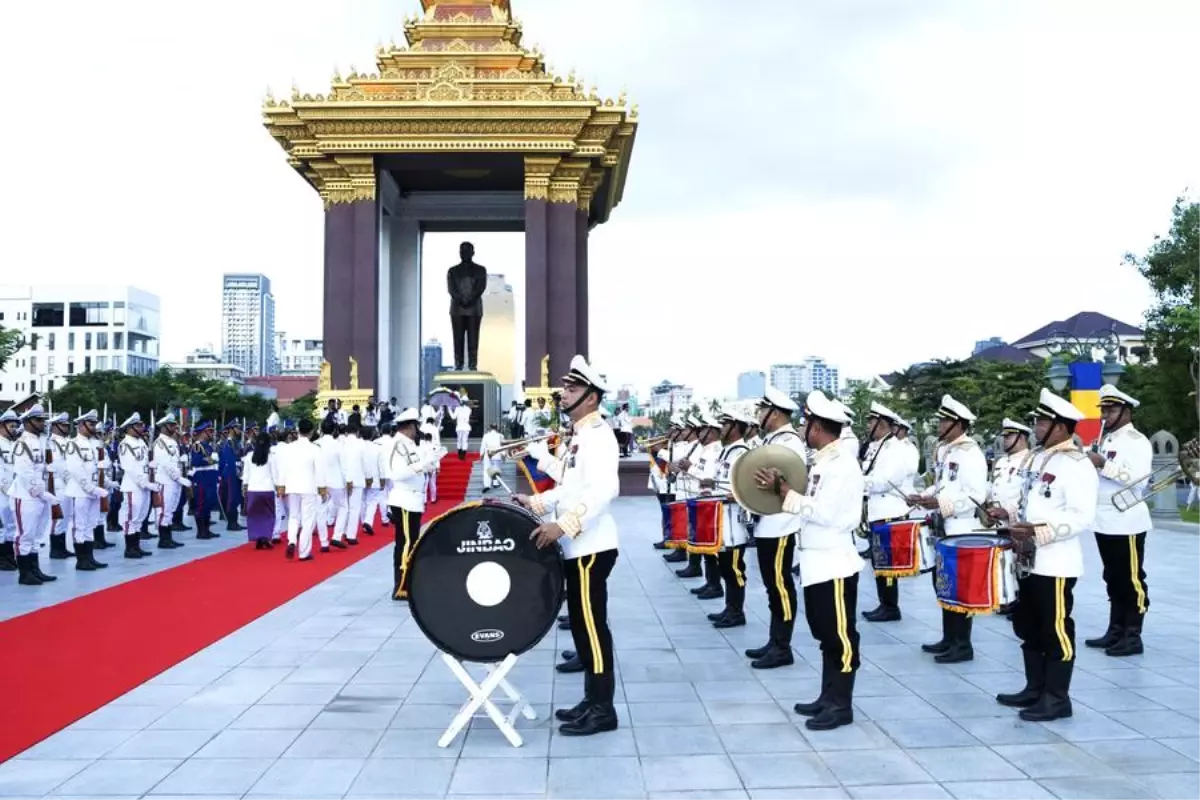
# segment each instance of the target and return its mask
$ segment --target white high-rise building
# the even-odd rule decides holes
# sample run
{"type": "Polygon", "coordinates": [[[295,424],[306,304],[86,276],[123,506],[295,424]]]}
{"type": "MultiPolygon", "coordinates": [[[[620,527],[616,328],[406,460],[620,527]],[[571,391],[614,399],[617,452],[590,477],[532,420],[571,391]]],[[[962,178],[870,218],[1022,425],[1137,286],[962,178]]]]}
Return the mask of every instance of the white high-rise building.
{"type": "Polygon", "coordinates": [[[319,376],[323,357],[323,340],[313,339],[288,338],[285,332],[277,332],[275,352],[278,374],[285,376],[319,376]]]}
{"type": "Polygon", "coordinates": [[[0,327],[21,332],[25,345],[8,360],[0,374],[0,400],[17,401],[31,394],[53,391],[75,375],[97,371],[117,371],[125,374],[150,375],[159,369],[160,303],[158,296],[130,286],[0,286],[0,327]]]}
{"type": "Polygon", "coordinates": [[[686,413],[691,407],[693,403],[693,388],[686,386],[672,383],[668,381],[664,381],[656,386],[652,387],[648,413],[675,412],[686,413]]]}
{"type": "Polygon", "coordinates": [[[805,372],[805,392],[820,390],[828,396],[838,396],[840,389],[839,371],[837,367],[829,364],[819,357],[806,357],[804,364],[805,372]]]}
{"type": "Polygon", "coordinates": [[[777,364],[770,367],[770,385],[774,387],[790,397],[793,397],[807,391],[806,384],[807,371],[805,364],[777,364]]]}
{"type": "Polygon", "coordinates": [[[248,377],[277,374],[274,300],[268,278],[260,274],[233,273],[224,275],[222,313],[223,320],[222,337],[222,362],[240,366],[248,377]]]}

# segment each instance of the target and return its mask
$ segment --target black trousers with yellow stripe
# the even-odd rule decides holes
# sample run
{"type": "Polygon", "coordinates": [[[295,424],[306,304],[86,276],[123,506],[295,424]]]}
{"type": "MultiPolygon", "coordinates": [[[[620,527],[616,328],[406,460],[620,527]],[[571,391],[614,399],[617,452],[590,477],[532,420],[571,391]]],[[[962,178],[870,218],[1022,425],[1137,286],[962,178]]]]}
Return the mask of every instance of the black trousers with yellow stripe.
{"type": "Polygon", "coordinates": [[[833,671],[847,673],[856,672],[860,663],[860,639],[855,622],[857,603],[858,573],[849,577],[835,579],[807,586],[803,588],[806,616],[812,636],[819,642],[824,664],[833,671]]]}
{"type": "Polygon", "coordinates": [[[408,511],[392,505],[390,512],[395,538],[393,553],[393,565],[394,577],[393,600],[407,599],[408,591],[408,566],[412,551],[420,531],[422,512],[408,511]]]}
{"type": "Polygon", "coordinates": [[[740,613],[744,611],[745,587],[746,583],[745,568],[745,545],[739,545],[734,547],[723,549],[717,556],[720,574],[724,581],[726,596],[726,607],[740,613]]]}
{"type": "Polygon", "coordinates": [[[617,560],[617,548],[568,560],[564,564],[569,622],[576,651],[585,671],[585,697],[590,703],[611,709],[615,691],[615,681],[612,637],[607,622],[607,580],[617,560]]]}
{"type": "Polygon", "coordinates": [[[1032,574],[1018,580],[1019,601],[1014,607],[1012,621],[1014,633],[1021,639],[1024,650],[1042,654],[1046,659],[1057,661],[1073,661],[1075,649],[1075,625],[1071,615],[1073,608],[1073,590],[1077,579],[1032,574]]]}
{"type": "Polygon", "coordinates": [[[1115,611],[1119,609],[1123,617],[1121,621],[1125,624],[1140,623],[1140,618],[1147,613],[1149,606],[1148,592],[1144,568],[1145,532],[1129,535],[1114,535],[1097,532],[1095,535],[1099,552],[1103,565],[1103,575],[1110,603],[1115,611]]]}
{"type": "Polygon", "coordinates": [[[789,649],[794,625],[797,595],[791,569],[794,556],[795,534],[789,534],[783,537],[758,539],[756,548],[761,578],[767,593],[771,617],[770,630],[771,645],[789,649]]]}

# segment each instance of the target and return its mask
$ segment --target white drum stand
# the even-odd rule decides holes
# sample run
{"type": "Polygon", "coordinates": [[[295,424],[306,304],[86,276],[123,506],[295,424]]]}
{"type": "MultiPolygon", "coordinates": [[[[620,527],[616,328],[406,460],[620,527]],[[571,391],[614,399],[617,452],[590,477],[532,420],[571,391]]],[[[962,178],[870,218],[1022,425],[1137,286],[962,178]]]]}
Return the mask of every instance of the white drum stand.
{"type": "Polygon", "coordinates": [[[506,675],[518,664],[518,656],[510,654],[500,664],[485,664],[489,675],[478,685],[459,660],[443,651],[442,659],[449,669],[468,691],[470,698],[460,709],[438,742],[439,747],[446,748],[467,725],[481,706],[486,714],[514,747],[521,747],[524,741],[513,725],[518,715],[530,720],[535,720],[537,715],[527,701],[507,680],[506,675]],[[514,703],[512,710],[505,717],[490,697],[498,689],[502,690],[509,700],[514,703]]]}

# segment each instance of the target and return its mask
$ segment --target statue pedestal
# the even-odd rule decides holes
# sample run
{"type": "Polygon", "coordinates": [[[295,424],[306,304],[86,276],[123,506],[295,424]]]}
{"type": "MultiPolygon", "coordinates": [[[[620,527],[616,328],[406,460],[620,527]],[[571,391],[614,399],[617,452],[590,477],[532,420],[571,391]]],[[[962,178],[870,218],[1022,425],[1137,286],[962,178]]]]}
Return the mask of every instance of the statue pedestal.
{"type": "MultiPolygon", "coordinates": [[[[491,373],[476,371],[451,371],[437,373],[433,378],[434,387],[444,387],[456,392],[465,389],[472,406],[472,424],[470,436],[474,438],[481,438],[491,424],[500,424],[501,417],[505,411],[501,403],[501,388],[495,377],[491,373]]],[[[443,434],[450,437],[455,435],[454,423],[447,418],[443,428],[443,434]]]]}

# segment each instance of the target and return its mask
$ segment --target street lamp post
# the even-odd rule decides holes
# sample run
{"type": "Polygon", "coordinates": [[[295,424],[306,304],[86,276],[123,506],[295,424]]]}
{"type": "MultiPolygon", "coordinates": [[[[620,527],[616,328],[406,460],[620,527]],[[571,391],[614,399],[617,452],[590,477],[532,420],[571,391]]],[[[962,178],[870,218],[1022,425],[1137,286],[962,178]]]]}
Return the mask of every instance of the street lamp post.
{"type": "Polygon", "coordinates": [[[1064,331],[1052,331],[1047,337],[1047,347],[1050,352],[1050,361],[1046,373],[1046,378],[1055,391],[1061,392],[1069,387],[1071,375],[1069,364],[1074,361],[1094,361],[1094,349],[1103,349],[1104,356],[1101,374],[1106,383],[1117,384],[1126,369],[1118,359],[1120,340],[1114,326],[1107,329],[1099,329],[1086,336],[1078,337],[1064,331]]]}

